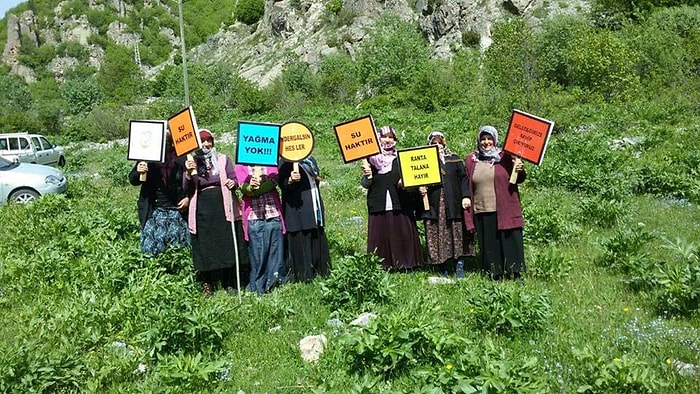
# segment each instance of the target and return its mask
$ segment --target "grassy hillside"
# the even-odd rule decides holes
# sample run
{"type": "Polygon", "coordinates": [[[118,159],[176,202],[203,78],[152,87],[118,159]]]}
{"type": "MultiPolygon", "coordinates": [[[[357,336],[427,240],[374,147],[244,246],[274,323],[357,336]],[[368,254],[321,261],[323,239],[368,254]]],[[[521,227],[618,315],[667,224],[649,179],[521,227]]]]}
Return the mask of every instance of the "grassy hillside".
{"type": "MultiPolygon", "coordinates": [[[[156,259],[143,258],[138,250],[137,189],[127,184],[126,147],[118,145],[102,150],[75,145],[69,152],[70,189],[67,196],[45,198],[30,206],[1,207],[0,295],[0,371],[2,391],[175,392],[234,392],[239,389],[249,393],[304,392],[470,392],[471,388],[493,392],[661,392],[694,393],[700,389],[697,377],[684,377],[676,371],[677,361],[700,365],[697,307],[700,278],[698,254],[700,211],[695,200],[640,187],[637,178],[667,179],[698,185],[683,161],[692,159],[700,132],[696,117],[678,125],[659,125],[658,136],[615,151],[608,144],[626,134],[599,123],[587,130],[555,134],[542,167],[526,166],[529,178],[523,186],[527,265],[526,286],[490,282],[474,269],[466,280],[444,285],[429,284],[430,269],[400,275],[380,272],[373,258],[364,254],[366,213],[357,164],[343,164],[330,126],[362,114],[356,109],[342,106],[313,109],[297,118],[309,124],[318,139],[315,155],[321,164],[335,274],[326,281],[285,286],[266,296],[243,295],[243,303],[223,293],[206,300],[194,280],[188,251],[171,252],[156,259]],[[298,348],[301,337],[325,333],[328,348],[316,365],[302,361],[298,348]],[[366,310],[380,316],[364,331],[348,326],[349,321],[366,310]],[[644,167],[668,161],[671,168],[690,173],[648,172],[644,167]]],[[[395,110],[373,112],[377,124],[395,124],[403,133],[401,148],[421,144],[430,126],[469,123],[452,112],[425,114],[395,110]]],[[[476,128],[443,127],[450,145],[462,155],[472,148],[476,128]]],[[[233,155],[231,125],[214,128],[220,150],[233,155]]],[[[281,121],[269,113],[267,121],[281,121]]]]}
{"type": "Polygon", "coordinates": [[[5,125],[56,120],[59,138],[69,143],[67,175],[71,178],[68,195],[44,197],[30,206],[0,206],[0,392],[244,392],[249,393],[344,392],[700,393],[699,366],[700,224],[700,88],[700,10],[696,7],[668,8],[609,27],[604,19],[559,18],[534,29],[519,19],[493,26],[494,44],[484,53],[465,51],[449,62],[430,60],[421,37],[407,24],[387,18],[357,57],[329,56],[316,72],[303,63],[292,63],[281,78],[263,90],[243,80],[226,65],[194,65],[190,71],[192,102],[200,126],[213,130],[219,149],[233,156],[233,136],[238,120],[282,122],[292,119],[306,123],[314,133],[328,215],[327,226],[334,268],[328,280],[283,286],[264,298],[246,294],[241,301],[222,293],[206,300],[194,280],[188,250],[173,251],[154,259],[142,257],[138,249],[137,189],[127,184],[126,147],[114,143],[103,149],[87,141],[123,138],[129,119],[164,119],[181,109],[181,69],[173,66],[145,88],[156,95],[147,107],[135,92],[127,102],[111,101],[99,95],[102,82],[125,87],[111,74],[66,85],[57,97],[0,74],[5,125]],[[473,266],[467,280],[441,285],[429,284],[430,269],[398,275],[381,272],[374,257],[365,253],[366,211],[358,163],[342,164],[332,125],[372,113],[377,126],[391,125],[400,132],[399,148],[419,147],[435,128],[446,133],[449,147],[463,156],[474,148],[477,127],[489,123],[504,131],[514,107],[555,121],[556,126],[542,166],[526,165],[528,177],[521,190],[525,219],[526,265],[525,286],[486,280],[473,266]],[[317,363],[304,363],[299,352],[299,339],[323,333],[329,342],[317,363]],[[379,316],[364,330],[348,324],[364,311],[379,316]],[[74,112],[51,112],[67,104],[74,112]]]}

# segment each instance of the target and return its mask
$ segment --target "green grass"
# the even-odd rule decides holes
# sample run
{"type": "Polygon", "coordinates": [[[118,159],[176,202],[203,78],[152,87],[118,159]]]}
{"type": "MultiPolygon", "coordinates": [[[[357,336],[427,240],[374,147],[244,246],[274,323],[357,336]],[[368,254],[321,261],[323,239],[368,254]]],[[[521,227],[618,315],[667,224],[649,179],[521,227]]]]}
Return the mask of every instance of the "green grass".
{"type": "MultiPolygon", "coordinates": [[[[334,313],[322,297],[323,282],[287,285],[264,297],[245,294],[242,302],[221,293],[205,300],[195,283],[188,251],[171,252],[154,260],[141,256],[138,247],[138,223],[135,206],[138,189],[125,183],[130,166],[124,146],[98,151],[69,149],[69,194],[44,198],[29,206],[0,207],[0,317],[0,391],[137,392],[243,392],[249,393],[366,392],[453,392],[469,386],[492,392],[659,392],[694,393],[700,390],[698,377],[682,377],[666,364],[675,360],[700,365],[698,310],[672,317],[658,312],[660,288],[651,276],[640,289],[628,285],[627,279],[638,271],[602,266],[598,261],[606,240],[629,229],[649,232],[651,237],[635,255],[642,252],[650,273],[686,261],[675,251],[666,248],[669,239],[699,245],[700,212],[696,202],[655,195],[628,195],[625,210],[613,226],[599,226],[582,215],[581,204],[587,192],[548,185],[540,171],[566,171],[556,135],[543,169],[526,168],[533,178],[523,184],[527,265],[524,288],[512,283],[493,283],[473,269],[464,281],[443,285],[428,285],[429,270],[387,275],[391,298],[370,308],[379,316],[365,334],[347,326],[353,313],[334,313]],[[299,352],[299,339],[324,333],[330,342],[317,364],[304,363],[299,352]],[[341,315],[344,325],[336,328],[327,323],[332,317],[341,315]]],[[[346,108],[334,108],[324,114],[310,108],[302,119],[317,134],[316,155],[325,181],[321,189],[327,208],[327,227],[335,269],[345,269],[347,256],[364,253],[367,217],[358,163],[342,164],[331,130],[332,125],[359,115],[346,108]]],[[[414,114],[395,111],[374,113],[377,124],[396,124],[407,133],[402,141],[421,141],[430,125],[451,124],[445,114],[414,114]]],[[[458,154],[465,155],[471,144],[470,132],[447,128],[458,154]]],[[[570,154],[586,156],[586,148],[566,144],[570,154]]],[[[234,157],[232,145],[222,144],[216,148],[234,157]]]]}

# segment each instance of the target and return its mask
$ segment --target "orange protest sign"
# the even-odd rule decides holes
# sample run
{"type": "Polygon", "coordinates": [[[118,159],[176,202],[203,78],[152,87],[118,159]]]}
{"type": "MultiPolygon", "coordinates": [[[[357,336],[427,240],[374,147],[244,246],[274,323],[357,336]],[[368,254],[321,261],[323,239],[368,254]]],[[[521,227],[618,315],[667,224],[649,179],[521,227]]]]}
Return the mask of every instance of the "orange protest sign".
{"type": "Polygon", "coordinates": [[[369,115],[364,117],[335,125],[334,128],[344,162],[346,163],[372,156],[381,152],[376,134],[372,117],[369,115]]]}
{"type": "Polygon", "coordinates": [[[279,154],[284,160],[292,162],[304,160],[311,154],[314,144],[314,139],[312,133],[306,125],[298,122],[287,122],[281,126],[280,133],[280,149],[279,154]]]}
{"type": "Polygon", "coordinates": [[[199,148],[201,144],[195,117],[191,106],[190,106],[168,119],[168,125],[172,138],[175,151],[177,156],[182,156],[199,148]]]}
{"type": "Polygon", "coordinates": [[[554,122],[514,109],[508,129],[504,145],[504,150],[531,163],[539,165],[543,159],[547,144],[554,126],[554,122]]]}

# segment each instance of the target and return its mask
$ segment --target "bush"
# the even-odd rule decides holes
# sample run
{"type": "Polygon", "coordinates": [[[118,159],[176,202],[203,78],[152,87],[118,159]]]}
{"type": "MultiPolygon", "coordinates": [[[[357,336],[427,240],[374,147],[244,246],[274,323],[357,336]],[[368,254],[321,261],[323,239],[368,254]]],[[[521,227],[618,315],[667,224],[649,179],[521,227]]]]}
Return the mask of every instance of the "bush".
{"type": "Polygon", "coordinates": [[[381,268],[379,256],[373,254],[357,254],[348,256],[335,263],[333,269],[328,278],[321,283],[321,297],[323,302],[330,306],[331,310],[341,315],[347,315],[365,311],[371,308],[389,301],[394,293],[387,273],[381,268]]]}
{"type": "Polygon", "coordinates": [[[236,19],[248,25],[251,25],[256,23],[263,17],[265,4],[263,0],[239,0],[236,7],[235,12],[236,19]]]}
{"type": "Polygon", "coordinates": [[[358,74],[360,80],[365,82],[370,95],[385,93],[391,88],[406,88],[414,76],[428,60],[429,56],[426,43],[415,25],[402,21],[396,16],[387,15],[379,19],[370,34],[370,38],[363,41],[361,48],[357,56],[358,74]]]}
{"type": "Polygon", "coordinates": [[[547,293],[533,293],[525,288],[517,285],[505,286],[498,284],[489,283],[486,287],[472,290],[468,296],[466,302],[474,322],[474,326],[485,332],[492,332],[507,336],[511,336],[520,333],[532,333],[543,330],[546,326],[551,315],[551,305],[547,293]]]}

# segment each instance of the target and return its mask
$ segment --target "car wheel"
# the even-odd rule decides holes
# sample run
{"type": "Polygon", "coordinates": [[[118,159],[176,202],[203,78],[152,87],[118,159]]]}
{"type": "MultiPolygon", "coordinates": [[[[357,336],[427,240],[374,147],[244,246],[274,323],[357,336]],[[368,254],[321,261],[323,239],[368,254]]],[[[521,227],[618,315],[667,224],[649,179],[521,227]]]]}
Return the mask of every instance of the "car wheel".
{"type": "Polygon", "coordinates": [[[25,204],[30,202],[36,199],[41,195],[33,190],[29,189],[20,189],[13,192],[9,197],[9,201],[13,203],[25,204]]]}
{"type": "Polygon", "coordinates": [[[58,164],[60,167],[64,167],[66,163],[66,161],[64,157],[62,155],[59,159],[58,164]]]}

